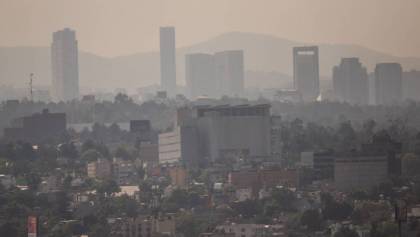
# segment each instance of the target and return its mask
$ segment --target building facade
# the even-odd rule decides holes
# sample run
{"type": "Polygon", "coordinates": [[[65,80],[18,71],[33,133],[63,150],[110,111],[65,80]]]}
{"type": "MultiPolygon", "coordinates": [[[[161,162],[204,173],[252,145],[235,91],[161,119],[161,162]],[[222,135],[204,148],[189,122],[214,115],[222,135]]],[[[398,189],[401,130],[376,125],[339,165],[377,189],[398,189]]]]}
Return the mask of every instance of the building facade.
{"type": "Polygon", "coordinates": [[[303,101],[308,102],[315,101],[318,97],[320,93],[319,76],[319,55],[317,46],[312,46],[310,47],[297,47],[293,48],[294,82],[294,86],[297,91],[301,94],[303,101]]]}
{"type": "Polygon", "coordinates": [[[345,102],[352,104],[357,104],[361,105],[368,104],[369,98],[369,90],[367,69],[362,65],[358,58],[342,58],[340,65],[333,67],[333,83],[334,93],[335,97],[338,101],[345,102]]]}
{"type": "Polygon", "coordinates": [[[375,72],[375,84],[376,100],[376,104],[381,105],[386,105],[395,104],[399,103],[402,99],[402,68],[400,64],[396,63],[382,63],[376,65],[375,72]]]}
{"type": "Polygon", "coordinates": [[[271,130],[270,105],[240,105],[238,106],[230,106],[198,107],[194,109],[194,120],[198,129],[199,138],[201,143],[200,150],[201,155],[210,161],[224,160],[229,159],[265,159],[271,157],[271,130]]]}
{"type": "Polygon", "coordinates": [[[346,158],[344,157],[335,159],[334,168],[334,177],[335,185],[338,190],[346,191],[363,190],[369,191],[372,188],[386,181],[388,174],[388,159],[384,156],[361,156],[359,157],[352,157],[346,158]]]}
{"type": "Polygon", "coordinates": [[[75,31],[68,28],[63,29],[65,30],[58,31],[53,33],[53,41],[51,45],[51,55],[52,77],[52,89],[54,101],[70,101],[79,98],[79,79],[78,56],[78,44],[75,31]]]}
{"type": "Polygon", "coordinates": [[[176,127],[172,132],[163,133],[159,135],[159,164],[168,164],[183,163],[187,165],[191,165],[196,162],[197,162],[199,154],[198,153],[198,138],[196,128],[183,126],[181,127],[176,127]]]}
{"type": "Polygon", "coordinates": [[[12,122],[11,127],[4,129],[4,138],[8,140],[22,140],[32,142],[41,142],[47,139],[52,139],[57,138],[63,135],[66,130],[66,113],[50,113],[48,109],[44,109],[41,113],[36,113],[30,116],[21,117],[16,119],[12,122]]]}
{"type": "Polygon", "coordinates": [[[175,27],[160,27],[160,62],[161,84],[161,89],[167,92],[168,96],[175,96],[176,92],[176,54],[175,31],[175,27]]]}
{"type": "Polygon", "coordinates": [[[215,61],[215,65],[216,77],[220,84],[220,91],[222,95],[232,96],[239,97],[243,96],[244,90],[244,54],[242,50],[229,50],[227,51],[218,52],[214,54],[215,61]]]}
{"type": "Polygon", "coordinates": [[[214,55],[210,54],[198,53],[186,55],[186,76],[187,90],[188,88],[190,98],[194,100],[201,96],[204,96],[212,98],[220,98],[221,96],[240,97],[244,95],[244,56],[242,50],[232,50],[228,51],[216,52],[214,55]]]}
{"type": "Polygon", "coordinates": [[[215,63],[213,55],[209,54],[199,53],[194,54],[190,54],[186,55],[186,85],[189,91],[188,93],[190,98],[194,100],[195,99],[200,96],[206,96],[214,98],[220,97],[220,80],[217,80],[215,73],[215,63]]]}

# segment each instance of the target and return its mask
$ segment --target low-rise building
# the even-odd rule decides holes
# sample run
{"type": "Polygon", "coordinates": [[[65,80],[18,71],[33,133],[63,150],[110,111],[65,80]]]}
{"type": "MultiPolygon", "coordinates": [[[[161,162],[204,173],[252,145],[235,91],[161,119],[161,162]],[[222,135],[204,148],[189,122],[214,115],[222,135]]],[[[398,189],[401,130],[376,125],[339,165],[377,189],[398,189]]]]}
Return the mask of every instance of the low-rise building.
{"type": "Polygon", "coordinates": [[[263,225],[265,224],[242,224],[230,223],[232,224],[221,225],[217,226],[215,232],[230,233],[234,233],[234,237],[261,237],[282,236],[286,236],[285,231],[285,225],[283,224],[263,225]]]}
{"type": "Polygon", "coordinates": [[[346,191],[359,190],[368,190],[386,181],[388,174],[388,159],[384,156],[375,157],[375,156],[362,156],[358,157],[344,157],[335,159],[334,177],[335,185],[338,190],[346,191]]]}
{"type": "Polygon", "coordinates": [[[102,179],[106,179],[111,177],[112,173],[112,168],[111,163],[109,160],[105,159],[98,159],[97,161],[91,162],[87,164],[87,174],[89,178],[102,179]]]}
{"type": "Polygon", "coordinates": [[[113,161],[112,165],[113,169],[112,168],[114,178],[118,185],[129,185],[133,183],[133,182],[136,183],[137,175],[136,167],[135,166],[133,162],[129,160],[125,160],[117,158],[114,158],[113,161]]]}
{"type": "Polygon", "coordinates": [[[111,226],[111,236],[126,237],[151,237],[166,236],[170,237],[175,236],[175,220],[174,216],[170,214],[156,216],[139,216],[135,218],[117,218],[109,219],[108,222],[111,226]]]}

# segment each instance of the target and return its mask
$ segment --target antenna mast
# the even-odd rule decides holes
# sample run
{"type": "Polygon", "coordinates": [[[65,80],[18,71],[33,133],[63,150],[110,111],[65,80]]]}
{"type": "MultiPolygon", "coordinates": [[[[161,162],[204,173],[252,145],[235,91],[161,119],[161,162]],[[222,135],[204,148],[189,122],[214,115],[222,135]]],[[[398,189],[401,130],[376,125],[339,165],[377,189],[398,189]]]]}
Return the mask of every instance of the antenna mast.
{"type": "Polygon", "coordinates": [[[33,102],[33,79],[34,73],[30,73],[29,89],[30,95],[30,101],[33,102]]]}

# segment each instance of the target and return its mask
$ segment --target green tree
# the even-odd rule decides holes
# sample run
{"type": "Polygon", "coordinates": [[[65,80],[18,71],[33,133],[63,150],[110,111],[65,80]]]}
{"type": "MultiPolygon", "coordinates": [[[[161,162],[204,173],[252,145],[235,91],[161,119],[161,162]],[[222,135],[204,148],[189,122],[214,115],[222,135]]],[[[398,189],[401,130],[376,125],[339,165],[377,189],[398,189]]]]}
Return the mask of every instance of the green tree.
{"type": "Polygon", "coordinates": [[[311,231],[316,231],[321,230],[322,226],[322,217],[319,212],[318,210],[306,210],[302,215],[301,220],[301,224],[305,226],[311,231]]]}

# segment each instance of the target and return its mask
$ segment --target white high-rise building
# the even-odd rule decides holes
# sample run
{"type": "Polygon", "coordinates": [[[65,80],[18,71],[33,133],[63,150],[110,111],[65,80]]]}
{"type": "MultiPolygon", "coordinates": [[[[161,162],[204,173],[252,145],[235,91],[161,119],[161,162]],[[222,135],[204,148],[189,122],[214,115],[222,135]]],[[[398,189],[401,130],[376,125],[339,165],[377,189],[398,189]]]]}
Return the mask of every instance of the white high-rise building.
{"type": "Polygon", "coordinates": [[[68,28],[53,33],[53,41],[51,45],[51,55],[52,77],[52,93],[54,101],[68,101],[80,98],[79,97],[79,80],[78,57],[78,44],[75,31],[68,28]]]}

